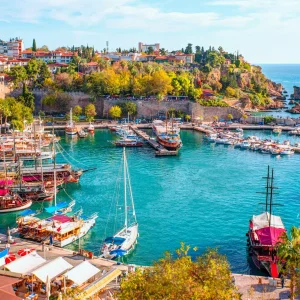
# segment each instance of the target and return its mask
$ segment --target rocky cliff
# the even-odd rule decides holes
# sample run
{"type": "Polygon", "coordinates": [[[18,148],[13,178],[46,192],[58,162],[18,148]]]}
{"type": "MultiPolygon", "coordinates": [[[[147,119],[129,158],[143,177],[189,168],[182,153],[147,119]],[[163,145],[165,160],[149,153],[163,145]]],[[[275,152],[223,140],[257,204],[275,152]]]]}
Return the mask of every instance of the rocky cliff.
{"type": "Polygon", "coordinates": [[[293,87],[294,89],[293,97],[291,97],[295,100],[300,100],[300,87],[295,86],[293,87]]]}

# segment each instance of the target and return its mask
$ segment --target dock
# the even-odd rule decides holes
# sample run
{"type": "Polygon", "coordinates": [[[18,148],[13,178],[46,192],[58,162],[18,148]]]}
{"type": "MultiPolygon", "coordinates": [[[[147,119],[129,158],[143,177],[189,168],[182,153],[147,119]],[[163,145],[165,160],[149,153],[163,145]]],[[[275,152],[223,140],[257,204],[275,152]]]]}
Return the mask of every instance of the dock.
{"type": "Polygon", "coordinates": [[[133,125],[129,127],[136,133],[134,134],[136,134],[146,142],[155,150],[156,150],[155,155],[158,156],[176,156],[178,153],[178,151],[171,151],[166,149],[152,138],[146,133],[142,130],[140,129],[136,126],[133,125]]]}

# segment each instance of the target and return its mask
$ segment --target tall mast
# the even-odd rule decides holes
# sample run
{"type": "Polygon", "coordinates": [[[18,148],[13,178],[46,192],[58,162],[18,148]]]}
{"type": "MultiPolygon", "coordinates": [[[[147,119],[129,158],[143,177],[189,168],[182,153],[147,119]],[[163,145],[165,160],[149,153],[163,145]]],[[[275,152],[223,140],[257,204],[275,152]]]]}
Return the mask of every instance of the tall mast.
{"type": "Polygon", "coordinates": [[[166,135],[167,133],[167,121],[168,113],[166,111],[166,135]]]}
{"type": "Polygon", "coordinates": [[[13,132],[13,148],[14,160],[14,164],[16,161],[16,149],[15,136],[15,132],[13,132]]]}
{"type": "Polygon", "coordinates": [[[271,181],[270,192],[270,213],[269,226],[271,226],[272,210],[272,206],[273,194],[273,190],[274,186],[273,188],[274,174],[274,169],[272,169],[271,181]]]}
{"type": "Polygon", "coordinates": [[[268,209],[268,205],[269,191],[269,179],[270,179],[269,175],[270,167],[268,166],[267,180],[266,191],[266,206],[265,210],[267,213],[268,209]]]}
{"type": "Polygon", "coordinates": [[[35,130],[35,123],[33,122],[34,135],[33,140],[34,144],[35,158],[35,169],[37,169],[37,155],[36,148],[36,144],[35,135],[36,137],[35,130]]]}
{"type": "Polygon", "coordinates": [[[126,167],[127,175],[129,190],[131,200],[132,210],[132,215],[134,216],[135,222],[136,224],[137,222],[135,210],[134,201],[133,197],[131,184],[130,175],[128,168],[127,158],[126,160],[126,167]]]}
{"type": "Polygon", "coordinates": [[[70,126],[74,125],[73,124],[72,119],[72,107],[70,110],[70,126]]]}
{"type": "Polygon", "coordinates": [[[125,229],[127,233],[128,218],[127,207],[127,192],[126,175],[126,158],[125,147],[123,147],[123,162],[124,166],[123,164],[124,172],[124,198],[125,214],[125,229]]]}
{"type": "Polygon", "coordinates": [[[54,176],[54,205],[56,206],[57,201],[56,194],[56,151],[55,147],[54,132],[54,126],[53,128],[53,148],[54,164],[54,174],[53,172],[54,176]]]}

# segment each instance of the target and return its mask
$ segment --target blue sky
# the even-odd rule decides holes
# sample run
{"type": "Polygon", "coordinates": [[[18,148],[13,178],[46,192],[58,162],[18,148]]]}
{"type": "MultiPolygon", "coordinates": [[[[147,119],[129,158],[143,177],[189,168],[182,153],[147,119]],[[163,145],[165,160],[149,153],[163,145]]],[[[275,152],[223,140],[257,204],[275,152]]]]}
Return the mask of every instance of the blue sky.
{"type": "Polygon", "coordinates": [[[300,42],[298,30],[300,22],[300,0],[174,0],[31,0],[0,0],[0,40],[18,36],[24,39],[25,47],[30,47],[34,37],[38,46],[47,45],[52,49],[62,46],[83,45],[89,44],[99,50],[105,48],[105,42],[109,41],[110,49],[137,47],[138,42],[152,43],[159,42],[161,46],[169,50],[176,50],[185,47],[187,43],[207,47],[211,45],[217,47],[221,45],[227,51],[240,51],[250,63],[300,63],[300,42]]]}

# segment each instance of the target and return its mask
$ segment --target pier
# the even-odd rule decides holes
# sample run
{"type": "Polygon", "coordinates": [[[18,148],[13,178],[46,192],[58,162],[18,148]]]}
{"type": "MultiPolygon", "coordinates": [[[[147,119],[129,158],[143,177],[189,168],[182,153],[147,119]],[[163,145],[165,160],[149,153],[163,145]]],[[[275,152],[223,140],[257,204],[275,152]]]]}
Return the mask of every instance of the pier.
{"type": "Polygon", "coordinates": [[[158,156],[176,156],[178,153],[178,151],[170,151],[166,149],[152,138],[146,133],[142,130],[140,129],[136,126],[133,125],[129,127],[141,138],[145,141],[155,150],[156,150],[155,155],[158,156]]]}

